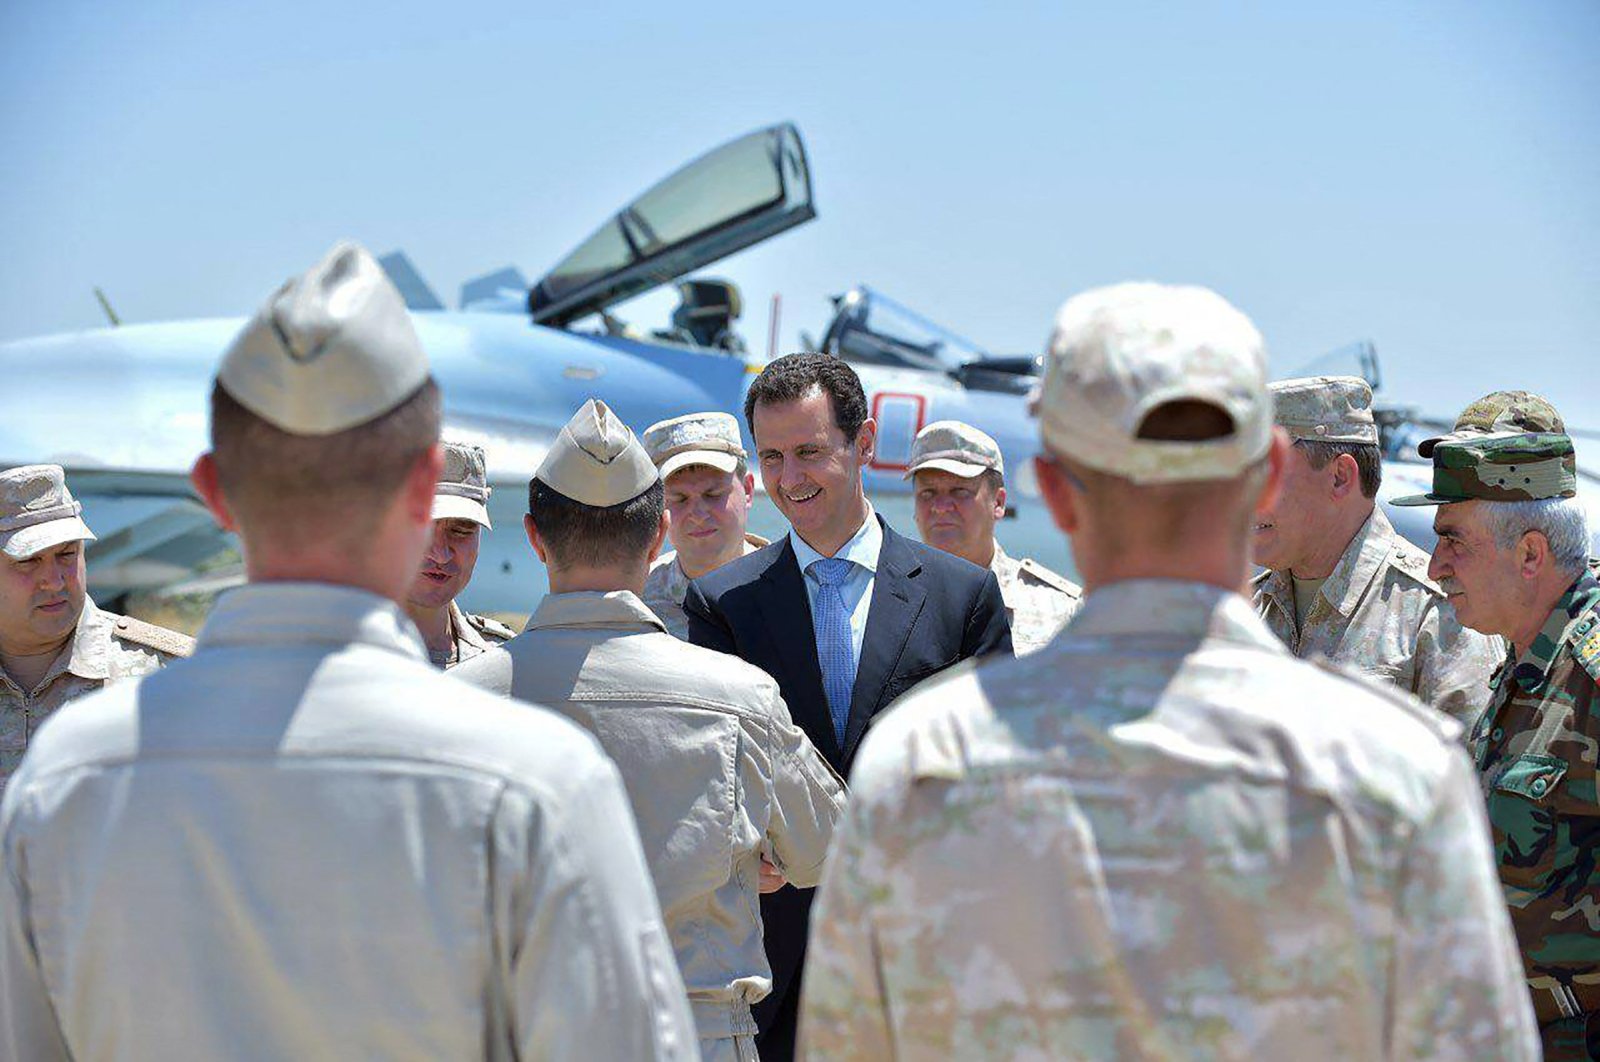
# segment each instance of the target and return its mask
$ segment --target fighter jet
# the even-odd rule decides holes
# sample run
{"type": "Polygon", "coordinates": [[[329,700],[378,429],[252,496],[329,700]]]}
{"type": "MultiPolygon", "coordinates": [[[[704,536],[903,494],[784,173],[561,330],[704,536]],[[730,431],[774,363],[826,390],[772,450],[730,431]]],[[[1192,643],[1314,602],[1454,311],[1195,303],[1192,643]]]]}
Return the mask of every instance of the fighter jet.
{"type": "MultiPolygon", "coordinates": [[[[638,431],[658,420],[692,411],[723,410],[740,417],[745,390],[762,365],[738,332],[743,300],[732,283],[694,273],[816,217],[806,150],[796,127],[783,123],[747,134],[693,160],[626,205],[531,286],[511,267],[465,283],[456,310],[448,310],[403,253],[383,260],[407,302],[444,394],[447,436],[482,445],[488,455],[493,523],[462,605],[474,611],[527,612],[545,590],[543,570],[522,537],[527,480],[570,413],[588,397],[599,396],[638,431]],[[612,313],[619,302],[674,284],[680,301],[668,327],[650,330],[627,324],[612,313]]],[[[216,589],[240,579],[237,552],[192,495],[186,473],[205,444],[210,376],[242,318],[130,325],[0,344],[0,370],[8,381],[0,427],[0,466],[36,462],[62,463],[99,539],[88,548],[91,588],[102,603],[142,589],[216,589]]],[[[1070,572],[1071,562],[1039,499],[1031,462],[1039,444],[1025,407],[1042,362],[1036,355],[998,356],[863,284],[833,299],[833,317],[815,346],[851,362],[861,376],[879,430],[877,452],[864,477],[875,507],[898,527],[912,528],[910,485],[903,478],[914,436],[924,424],[945,418],[972,422],[996,438],[1005,456],[1010,512],[998,532],[1006,548],[1070,572]]],[[[1385,498],[1425,486],[1427,466],[1398,459],[1385,464],[1385,498]]],[[[785,529],[775,508],[762,498],[750,528],[769,537],[785,529]]],[[[1389,509],[1403,532],[1431,545],[1431,531],[1405,511],[1389,509]]]]}
{"type": "MultiPolygon", "coordinates": [[[[495,531],[486,537],[464,606],[477,611],[528,611],[544,589],[543,571],[521,535],[527,480],[570,413],[588,397],[599,396],[638,431],[660,419],[702,409],[741,413],[744,391],[763,362],[751,357],[737,329],[742,299],[733,284],[689,274],[816,217],[807,153],[796,127],[783,123],[739,137],[687,164],[630,202],[532,286],[508,268],[465,284],[457,311],[447,310],[403,253],[385,257],[385,265],[405,297],[444,393],[447,436],[482,445],[488,454],[495,531]],[[649,331],[626,325],[609,312],[618,302],[673,283],[681,301],[668,328],[649,331]]],[[[217,318],[113,327],[0,344],[0,368],[8,382],[0,425],[0,466],[37,462],[62,463],[99,539],[88,550],[91,589],[102,603],[143,589],[212,589],[239,580],[237,552],[193,496],[186,474],[205,444],[210,376],[243,318],[217,318]]],[[[877,507],[901,527],[911,527],[909,486],[902,479],[915,433],[927,421],[953,417],[979,424],[998,438],[1019,481],[1012,487],[1019,521],[1045,529],[1027,460],[1035,447],[1021,408],[1032,359],[997,359],[864,287],[842,296],[823,342],[858,366],[880,429],[878,452],[866,476],[877,507]]],[[[763,499],[751,524],[758,533],[781,531],[777,510],[763,499]]]]}

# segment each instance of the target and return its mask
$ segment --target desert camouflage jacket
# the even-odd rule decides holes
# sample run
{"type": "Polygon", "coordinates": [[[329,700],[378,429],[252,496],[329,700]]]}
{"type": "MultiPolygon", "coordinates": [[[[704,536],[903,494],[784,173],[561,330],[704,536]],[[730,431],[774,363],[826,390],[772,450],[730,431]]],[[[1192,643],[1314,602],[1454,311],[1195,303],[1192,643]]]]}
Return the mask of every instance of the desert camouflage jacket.
{"type": "MultiPolygon", "coordinates": [[[[687,616],[682,606],[685,597],[689,579],[677,561],[676,551],[670,551],[658,557],[651,565],[642,596],[643,601],[662,621],[668,632],[678,639],[688,641],[687,616]]],[[[768,540],[757,535],[745,533],[745,554],[749,553],[769,544],[768,540]]]]}
{"type": "Polygon", "coordinates": [[[1488,700],[1488,682],[1505,651],[1503,640],[1463,628],[1440,588],[1427,577],[1428,556],[1397,534],[1381,509],[1375,509],[1324,583],[1303,627],[1298,629],[1290,573],[1267,571],[1253,579],[1254,605],[1271,630],[1299,657],[1319,656],[1393,684],[1471,728],[1488,700]]]}
{"type": "MultiPolygon", "coordinates": [[[[1596,758],[1600,750],[1600,729],[1595,692],[1600,670],[1600,582],[1588,571],[1564,595],[1531,645],[1514,661],[1509,655],[1493,679],[1494,697],[1470,738],[1486,797],[1500,875],[1540,1018],[1555,1019],[1564,1008],[1587,1012],[1600,1009],[1600,804],[1597,800],[1596,758]]],[[[1553,1058],[1568,1055],[1550,1043],[1547,1029],[1547,1054],[1553,1058]]]]}
{"type": "Polygon", "coordinates": [[[1528,1059],[1537,1057],[1537,1032],[1493,862],[1475,776],[1454,723],[1388,688],[1294,659],[1237,594],[1188,582],[1138,579],[1097,589],[1061,634],[1037,654],[949,670],[893,705],[864,739],[812,922],[802,1005],[802,1052],[816,1059],[1376,1059],[1383,1058],[1528,1059]]]}
{"type": "Polygon", "coordinates": [[[1082,587],[1029,558],[1017,559],[1007,554],[996,540],[990,568],[997,577],[1010,622],[1015,655],[1023,655],[1043,647],[1078,609],[1082,598],[1082,587]]]}

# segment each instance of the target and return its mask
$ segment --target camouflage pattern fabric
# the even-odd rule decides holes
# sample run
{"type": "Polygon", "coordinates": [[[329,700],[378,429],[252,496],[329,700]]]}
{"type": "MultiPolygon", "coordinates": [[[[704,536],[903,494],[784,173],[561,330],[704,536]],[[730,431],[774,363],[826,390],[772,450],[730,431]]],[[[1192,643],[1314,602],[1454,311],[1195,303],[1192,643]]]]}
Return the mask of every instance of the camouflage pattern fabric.
{"type": "Polygon", "coordinates": [[[1568,435],[1553,433],[1520,433],[1464,437],[1451,441],[1438,440],[1432,450],[1433,480],[1429,494],[1393,498],[1393,504],[1410,506],[1435,505],[1476,499],[1505,502],[1524,501],[1576,496],[1576,464],[1573,443],[1568,435]]]}
{"type": "Polygon", "coordinates": [[[1597,803],[1596,755],[1600,748],[1600,719],[1596,719],[1596,682],[1600,672],[1600,582],[1587,570],[1560,600],[1537,637],[1515,662],[1509,656],[1493,680],[1494,698],[1470,738],[1486,798],[1500,876],[1543,1028],[1547,1058],[1588,1058],[1582,1017],[1562,1018],[1563,999],[1571,1010],[1592,1014],[1600,1010],[1600,844],[1600,807],[1597,803]]]}
{"type": "Polygon", "coordinates": [[[20,764],[27,745],[42,722],[65,704],[113,682],[155,671],[174,659],[190,655],[194,642],[188,636],[137,620],[102,611],[87,597],[72,640],[33,690],[23,690],[0,668],[0,791],[20,764]]]}
{"type": "Polygon", "coordinates": [[[1011,626],[1014,651],[1018,656],[1031,653],[1045,646],[1079,608],[1083,589],[1073,582],[1030,559],[1016,559],[1007,554],[996,540],[990,569],[997,577],[1011,626]]]}
{"type": "Polygon", "coordinates": [[[1399,535],[1381,509],[1377,509],[1352,539],[1312,605],[1304,626],[1298,625],[1290,573],[1265,571],[1251,582],[1255,608],[1270,629],[1299,657],[1320,656],[1398,687],[1471,728],[1489,701],[1488,682],[1506,652],[1503,640],[1463,628],[1440,588],[1426,576],[1429,558],[1399,535]]]}
{"type": "MultiPolygon", "coordinates": [[[[661,555],[652,564],[641,597],[644,602],[662,621],[670,634],[681,640],[688,641],[686,613],[682,607],[689,580],[678,563],[676,551],[670,551],[661,555]]],[[[750,553],[768,544],[768,540],[757,535],[745,533],[745,554],[750,553]]]]}
{"type": "Polygon", "coordinates": [[[818,1059],[1376,1059],[1381,1058],[1536,1059],[1537,1032],[1493,864],[1472,768],[1452,722],[1403,696],[1292,658],[1239,595],[1194,583],[1141,579],[1099,588],[1052,644],[1031,656],[956,668],[897,702],[866,737],[853,772],[851,800],[826,870],[813,926],[802,1011],[802,1054],[818,1059]]]}

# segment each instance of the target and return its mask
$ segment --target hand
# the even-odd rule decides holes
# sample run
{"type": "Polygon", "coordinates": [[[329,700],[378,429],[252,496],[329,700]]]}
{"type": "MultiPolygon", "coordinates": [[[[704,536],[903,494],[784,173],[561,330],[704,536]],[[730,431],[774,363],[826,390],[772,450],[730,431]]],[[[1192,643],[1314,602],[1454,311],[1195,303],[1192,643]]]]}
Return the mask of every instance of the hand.
{"type": "Polygon", "coordinates": [[[769,894],[777,891],[786,885],[787,881],[774,865],[762,856],[760,866],[759,883],[758,887],[760,894],[769,894]]]}

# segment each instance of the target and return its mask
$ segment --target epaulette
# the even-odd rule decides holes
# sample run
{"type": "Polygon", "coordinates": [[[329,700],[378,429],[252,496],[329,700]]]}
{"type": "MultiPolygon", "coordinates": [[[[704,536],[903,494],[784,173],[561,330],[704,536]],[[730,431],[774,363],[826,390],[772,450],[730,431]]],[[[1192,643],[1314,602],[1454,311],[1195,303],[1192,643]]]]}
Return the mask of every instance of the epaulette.
{"type": "Polygon", "coordinates": [[[1430,558],[1411,547],[1408,543],[1402,541],[1397,543],[1389,556],[1389,560],[1395,568],[1422,584],[1434,593],[1442,597],[1444,593],[1441,587],[1428,576],[1430,558]]]}
{"type": "Polygon", "coordinates": [[[505,641],[515,637],[517,632],[507,625],[488,617],[474,614],[463,613],[464,617],[480,634],[505,641]]]}
{"type": "Polygon", "coordinates": [[[1592,610],[1575,624],[1569,636],[1573,647],[1572,651],[1574,659],[1592,679],[1600,683],[1600,614],[1592,610]]]}
{"type": "Polygon", "coordinates": [[[1037,580],[1074,598],[1082,597],[1082,589],[1063,576],[1039,564],[1030,558],[1020,560],[1019,569],[1037,580]]]}
{"type": "Polygon", "coordinates": [[[1461,723],[1442,712],[1429,706],[1386,681],[1353,668],[1340,665],[1320,654],[1315,654],[1304,659],[1324,672],[1355,684],[1401,709],[1446,742],[1460,743],[1465,729],[1461,723]]]}
{"type": "Polygon", "coordinates": [[[123,641],[149,648],[173,657],[187,657],[193,654],[196,641],[190,636],[134,618],[125,616],[115,616],[113,635],[123,641]]]}

